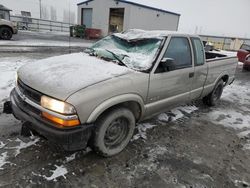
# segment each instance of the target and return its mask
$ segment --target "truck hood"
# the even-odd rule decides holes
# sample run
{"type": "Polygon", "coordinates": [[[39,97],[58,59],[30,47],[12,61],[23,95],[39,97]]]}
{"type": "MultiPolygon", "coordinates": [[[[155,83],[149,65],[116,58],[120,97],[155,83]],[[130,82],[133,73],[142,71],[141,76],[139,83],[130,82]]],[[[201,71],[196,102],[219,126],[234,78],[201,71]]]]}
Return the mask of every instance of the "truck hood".
{"type": "Polygon", "coordinates": [[[87,54],[83,53],[74,53],[76,54],[64,55],[50,58],[27,64],[21,67],[18,71],[18,77],[23,83],[36,90],[42,93],[47,95],[61,100],[65,100],[72,94],[82,89],[100,82],[132,72],[130,69],[117,65],[114,63],[105,61],[95,57],[92,57],[87,54]]]}

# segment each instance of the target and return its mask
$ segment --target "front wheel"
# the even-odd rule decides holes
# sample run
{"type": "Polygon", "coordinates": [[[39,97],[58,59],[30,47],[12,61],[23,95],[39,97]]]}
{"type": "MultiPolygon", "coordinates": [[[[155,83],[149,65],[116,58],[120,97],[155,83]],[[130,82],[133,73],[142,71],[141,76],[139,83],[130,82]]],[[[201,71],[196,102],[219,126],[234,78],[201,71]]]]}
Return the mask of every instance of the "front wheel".
{"type": "Polygon", "coordinates": [[[4,40],[10,40],[12,38],[12,34],[13,34],[10,28],[6,27],[2,27],[1,29],[0,27],[0,38],[4,40]]]}
{"type": "Polygon", "coordinates": [[[205,97],[203,99],[204,104],[208,105],[209,106],[215,106],[218,102],[221,97],[221,96],[223,92],[224,84],[223,80],[220,80],[216,85],[211,93],[205,97]]]}
{"type": "Polygon", "coordinates": [[[105,157],[109,157],[115,155],[119,153],[126,147],[130,140],[133,135],[135,127],[135,118],[132,112],[129,110],[125,108],[115,108],[110,111],[102,116],[98,121],[97,119],[97,127],[94,133],[93,148],[97,153],[105,157]]]}

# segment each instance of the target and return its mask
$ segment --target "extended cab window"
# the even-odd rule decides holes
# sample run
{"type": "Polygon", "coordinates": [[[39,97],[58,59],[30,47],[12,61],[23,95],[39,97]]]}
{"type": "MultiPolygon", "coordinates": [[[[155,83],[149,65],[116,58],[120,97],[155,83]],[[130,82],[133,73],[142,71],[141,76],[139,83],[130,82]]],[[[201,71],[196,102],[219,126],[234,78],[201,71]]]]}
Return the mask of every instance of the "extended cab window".
{"type": "Polygon", "coordinates": [[[204,48],[202,43],[200,39],[198,38],[191,38],[192,43],[194,51],[195,62],[195,66],[199,66],[204,64],[205,62],[204,52],[204,48]]]}
{"type": "Polygon", "coordinates": [[[192,59],[190,46],[189,41],[187,38],[183,37],[172,37],[170,41],[169,45],[165,53],[164,58],[166,58],[173,59],[174,67],[172,70],[180,69],[193,66],[192,65],[192,59]]]}

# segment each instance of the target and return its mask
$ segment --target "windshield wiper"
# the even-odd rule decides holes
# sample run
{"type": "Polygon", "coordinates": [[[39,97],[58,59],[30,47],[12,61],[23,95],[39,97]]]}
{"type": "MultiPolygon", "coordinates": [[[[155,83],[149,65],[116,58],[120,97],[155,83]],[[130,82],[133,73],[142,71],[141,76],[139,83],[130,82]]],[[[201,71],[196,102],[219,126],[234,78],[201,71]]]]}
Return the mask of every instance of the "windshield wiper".
{"type": "Polygon", "coordinates": [[[127,66],[121,59],[120,59],[118,55],[113,52],[109,50],[105,49],[106,51],[113,55],[113,56],[120,64],[121,65],[128,67],[127,66]]]}

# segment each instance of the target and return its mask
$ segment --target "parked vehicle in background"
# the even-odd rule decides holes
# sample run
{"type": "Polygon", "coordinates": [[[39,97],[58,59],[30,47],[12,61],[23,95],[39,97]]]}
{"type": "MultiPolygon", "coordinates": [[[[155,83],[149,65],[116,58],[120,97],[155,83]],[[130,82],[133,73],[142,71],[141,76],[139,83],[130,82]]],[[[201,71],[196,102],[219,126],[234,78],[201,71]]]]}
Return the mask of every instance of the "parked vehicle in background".
{"type": "Polygon", "coordinates": [[[27,64],[19,69],[17,73],[17,85],[12,91],[10,97],[11,101],[4,104],[6,112],[11,110],[6,109],[11,105],[14,116],[24,121],[23,128],[24,132],[35,131],[55,143],[60,145],[66,150],[71,151],[83,149],[89,145],[99,154],[107,157],[117,154],[125,148],[133,135],[136,123],[160,113],[168,111],[174,107],[200,98],[209,106],[215,105],[221,97],[224,87],[234,82],[237,63],[237,58],[205,51],[202,42],[198,36],[181,34],[165,31],[154,31],[130,30],[123,33],[116,33],[97,42],[83,53],[79,53],[55,57],[35,63],[27,64]]]}
{"type": "Polygon", "coordinates": [[[18,32],[17,23],[15,22],[10,21],[5,19],[1,19],[0,17],[0,39],[6,40],[10,40],[12,38],[13,34],[17,34],[18,32]]]}
{"type": "Polygon", "coordinates": [[[239,61],[243,63],[244,63],[243,68],[246,70],[250,70],[250,45],[246,44],[243,44],[240,49],[239,49],[237,54],[238,58],[239,61]]]}

